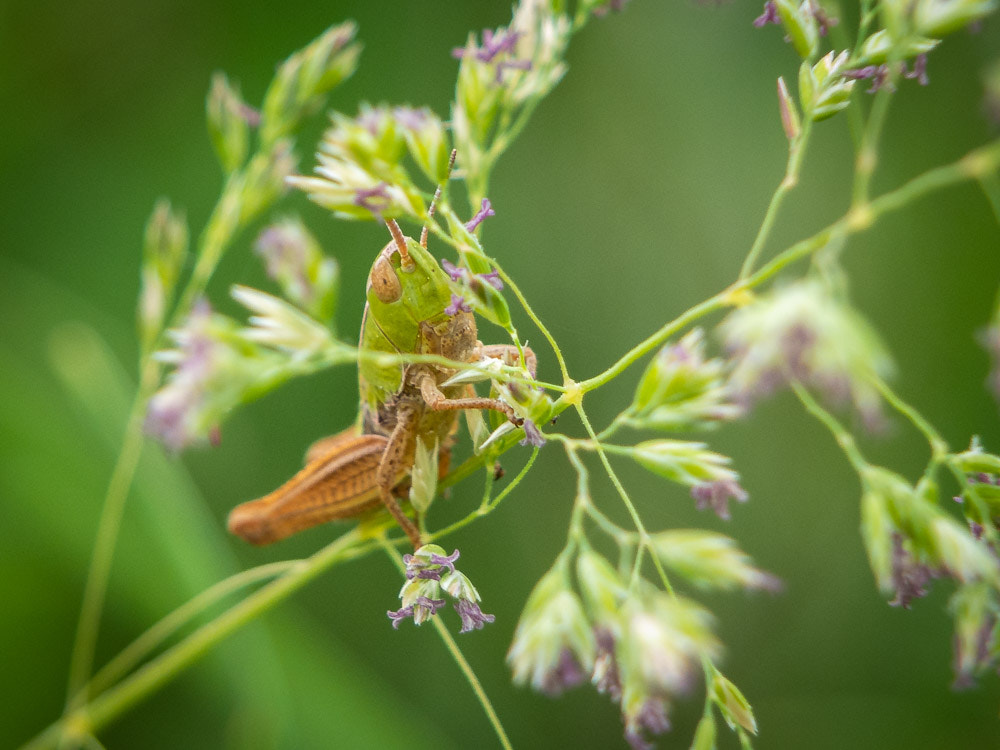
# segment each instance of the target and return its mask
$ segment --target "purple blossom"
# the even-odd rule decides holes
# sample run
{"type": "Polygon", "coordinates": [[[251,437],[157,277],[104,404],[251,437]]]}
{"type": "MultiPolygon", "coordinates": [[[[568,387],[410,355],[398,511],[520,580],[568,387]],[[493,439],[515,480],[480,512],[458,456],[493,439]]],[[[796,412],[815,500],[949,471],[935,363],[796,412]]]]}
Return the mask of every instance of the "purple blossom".
{"type": "Polygon", "coordinates": [[[370,133],[372,136],[377,137],[382,126],[385,113],[381,108],[363,108],[356,118],[358,124],[370,133]]]}
{"type": "Polygon", "coordinates": [[[394,108],[393,113],[396,121],[405,128],[412,131],[420,130],[425,124],[427,120],[427,114],[421,110],[410,107],[401,106],[394,108]]]}
{"type": "MultiPolygon", "coordinates": [[[[484,64],[491,64],[495,66],[495,83],[502,83],[502,70],[513,68],[523,70],[530,70],[532,66],[531,60],[505,59],[497,59],[502,55],[512,55],[521,33],[504,30],[495,35],[491,29],[485,29],[482,33],[482,46],[472,49],[474,59],[484,64]]],[[[466,57],[468,49],[457,47],[452,50],[452,58],[461,59],[466,57]]]]}
{"type": "Polygon", "coordinates": [[[593,673],[593,681],[598,692],[609,696],[612,701],[618,702],[621,697],[622,685],[615,652],[616,642],[613,634],[609,629],[598,626],[594,628],[596,651],[593,673]]]}
{"type": "Polygon", "coordinates": [[[405,619],[413,615],[414,608],[412,605],[395,611],[391,610],[387,610],[387,615],[392,621],[393,628],[398,630],[400,623],[405,619]]]}
{"type": "Polygon", "coordinates": [[[261,119],[260,111],[241,101],[238,107],[238,113],[250,127],[258,127],[260,123],[261,119]]]}
{"type": "Polygon", "coordinates": [[[495,621],[495,616],[491,614],[484,614],[477,603],[469,599],[461,598],[453,605],[460,616],[462,621],[461,633],[469,632],[475,629],[482,629],[484,625],[495,621]]]}
{"type": "Polygon", "coordinates": [[[465,269],[460,268],[446,259],[442,259],[441,262],[443,268],[447,275],[454,281],[460,281],[466,273],[465,269]]]}
{"type": "Polygon", "coordinates": [[[453,293],[451,295],[451,304],[443,311],[450,316],[454,316],[461,312],[471,312],[472,308],[465,301],[463,297],[462,297],[453,293]]]}
{"type": "Polygon", "coordinates": [[[637,714],[627,719],[625,727],[625,738],[634,750],[652,750],[655,746],[646,739],[645,732],[655,735],[662,734],[670,729],[670,724],[666,714],[666,705],[661,699],[653,698],[647,698],[637,714]]]}
{"type": "Polygon", "coordinates": [[[294,286],[294,290],[298,297],[308,302],[315,296],[316,290],[311,283],[307,271],[309,258],[306,237],[300,227],[290,223],[283,223],[270,226],[260,233],[254,245],[255,252],[264,260],[268,277],[280,283],[284,277],[294,286]]]}
{"type": "Polygon", "coordinates": [[[540,691],[551,697],[556,697],[565,691],[581,684],[587,679],[587,673],[583,670],[574,653],[570,648],[565,647],[561,650],[558,662],[546,674],[540,687],[540,691]]]}
{"type": "Polygon", "coordinates": [[[481,208],[470,221],[465,224],[466,229],[470,232],[474,231],[478,225],[488,217],[496,215],[488,198],[482,198],[481,208]]]}
{"type": "Polygon", "coordinates": [[[544,437],[532,420],[525,419],[522,426],[526,435],[518,444],[522,446],[527,446],[542,447],[546,442],[544,437]]]}
{"type": "Polygon", "coordinates": [[[777,8],[773,0],[769,0],[765,3],[763,13],[753,21],[753,27],[760,28],[769,24],[773,24],[780,25],[780,19],[777,12],[777,8]]]}
{"type": "Polygon", "coordinates": [[[387,615],[392,621],[393,629],[398,629],[400,623],[405,619],[409,617],[414,617],[416,610],[421,609],[428,610],[431,616],[435,615],[438,609],[444,606],[446,602],[442,599],[431,599],[424,596],[419,596],[414,604],[400,609],[396,611],[388,610],[387,615]]]}
{"type": "Polygon", "coordinates": [[[430,556],[432,564],[438,565],[446,568],[451,572],[455,571],[454,563],[460,556],[460,552],[456,549],[451,555],[443,556],[432,553],[430,556]]]}
{"type": "Polygon", "coordinates": [[[990,646],[997,623],[996,617],[988,614],[981,623],[974,636],[975,640],[970,660],[970,654],[964,652],[962,640],[956,633],[953,646],[953,668],[955,676],[952,686],[952,690],[964,690],[975,686],[974,673],[986,667],[992,660],[990,646]]]}
{"type": "Polygon", "coordinates": [[[196,418],[206,399],[206,384],[212,374],[216,345],[207,329],[212,315],[211,306],[203,299],[199,299],[193,306],[184,327],[183,336],[179,340],[180,359],[168,383],[153,395],[148,403],[144,426],[145,432],[159,439],[171,451],[178,452],[196,439],[196,418]]]}
{"type": "Polygon", "coordinates": [[[809,10],[816,21],[818,26],[820,36],[827,36],[829,31],[830,27],[837,25],[838,19],[830,17],[823,8],[816,0],[811,0],[809,10]]]}
{"type": "Polygon", "coordinates": [[[478,277],[495,288],[498,291],[503,290],[504,286],[497,270],[492,271],[492,272],[484,274],[479,274],[478,277]]]}
{"type": "Polygon", "coordinates": [[[495,36],[491,29],[485,29],[482,34],[483,46],[476,52],[476,58],[485,63],[491,62],[498,54],[505,53],[512,53],[520,35],[518,32],[505,31],[507,32],[495,36]]]}
{"type": "Polygon", "coordinates": [[[353,203],[368,210],[377,218],[381,219],[381,212],[389,208],[392,202],[392,198],[387,191],[387,183],[381,182],[373,188],[365,189],[357,189],[353,203]]]}
{"type": "MultiPolygon", "coordinates": [[[[505,31],[496,35],[489,29],[484,29],[482,33],[483,45],[473,50],[474,57],[482,63],[491,63],[496,56],[502,53],[512,53],[520,35],[518,32],[505,31]]],[[[466,56],[467,48],[457,47],[452,50],[452,57],[456,59],[462,59],[466,56]]]]}
{"type": "Polygon", "coordinates": [[[902,535],[896,532],[893,536],[892,571],[892,582],[897,594],[890,605],[910,609],[912,600],[923,597],[928,593],[927,584],[937,575],[929,566],[919,563],[904,546],[902,535]]]}
{"type": "Polygon", "coordinates": [[[890,72],[889,65],[885,63],[879,65],[870,65],[855,69],[850,69],[843,71],[842,76],[856,80],[865,79],[869,79],[873,82],[871,88],[867,90],[867,93],[873,93],[883,88],[887,88],[890,92],[896,89],[889,80],[890,72]]]}
{"type": "Polygon", "coordinates": [[[515,69],[529,72],[532,68],[532,62],[529,60],[507,60],[498,62],[495,67],[495,82],[498,84],[502,83],[502,74],[505,69],[515,69]]]}
{"type": "Polygon", "coordinates": [[[407,554],[403,556],[403,560],[406,565],[406,577],[409,581],[415,578],[439,580],[443,570],[455,571],[454,563],[460,556],[460,552],[456,549],[451,555],[443,556],[432,553],[419,555],[407,554]]]}
{"type": "Polygon", "coordinates": [[[741,503],[747,501],[749,495],[734,479],[723,479],[696,484],[691,490],[691,495],[696,501],[696,509],[700,511],[711,509],[721,520],[730,520],[728,502],[731,497],[741,503]]]}
{"type": "Polygon", "coordinates": [[[908,79],[916,79],[920,85],[925,86],[929,84],[929,79],[926,71],[927,61],[927,54],[920,54],[914,59],[912,70],[904,72],[904,77],[908,79]]]}

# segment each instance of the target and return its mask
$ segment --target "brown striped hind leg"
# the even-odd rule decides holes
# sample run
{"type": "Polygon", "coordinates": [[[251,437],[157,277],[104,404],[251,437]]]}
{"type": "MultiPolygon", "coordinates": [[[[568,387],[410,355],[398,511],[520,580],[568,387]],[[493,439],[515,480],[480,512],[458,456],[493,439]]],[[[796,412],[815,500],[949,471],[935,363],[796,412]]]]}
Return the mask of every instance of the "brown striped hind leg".
{"type": "Polygon", "coordinates": [[[382,502],[409,538],[415,549],[422,547],[422,539],[417,525],[405,515],[392,491],[399,480],[399,475],[411,469],[414,443],[419,420],[419,408],[412,405],[400,405],[396,414],[397,420],[383,453],[376,472],[376,481],[382,502]]]}
{"type": "MultiPolygon", "coordinates": [[[[311,456],[308,464],[285,484],[266,496],[239,505],[229,513],[228,526],[230,532],[255,545],[270,544],[298,532],[329,521],[353,518],[378,505],[382,495],[376,480],[377,472],[389,442],[386,437],[379,435],[348,435],[327,444],[325,450],[311,456]]],[[[396,476],[397,483],[403,477],[396,476]]]]}
{"type": "Polygon", "coordinates": [[[321,438],[317,440],[307,449],[304,460],[305,465],[311,463],[339,445],[343,445],[360,435],[357,426],[351,426],[336,434],[321,438]]]}

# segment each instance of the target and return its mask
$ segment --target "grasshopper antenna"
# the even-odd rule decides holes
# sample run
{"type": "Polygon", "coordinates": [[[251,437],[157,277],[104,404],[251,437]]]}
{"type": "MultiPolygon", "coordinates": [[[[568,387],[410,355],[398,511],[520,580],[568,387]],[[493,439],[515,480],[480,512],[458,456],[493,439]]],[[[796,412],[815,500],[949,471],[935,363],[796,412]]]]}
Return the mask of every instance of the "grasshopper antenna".
{"type": "Polygon", "coordinates": [[[387,219],[385,222],[400,254],[401,266],[404,270],[412,271],[415,264],[409,253],[405,238],[399,226],[394,219],[387,219]]]}
{"type": "MultiPolygon", "coordinates": [[[[439,184],[437,187],[428,211],[428,217],[429,221],[433,217],[437,202],[440,198],[442,191],[442,185],[439,184]]],[[[450,155],[447,173],[445,179],[445,183],[449,180],[454,166],[457,155],[457,149],[453,149],[450,155]]],[[[428,227],[426,224],[421,231],[420,243],[423,248],[427,250],[428,227]]]]}

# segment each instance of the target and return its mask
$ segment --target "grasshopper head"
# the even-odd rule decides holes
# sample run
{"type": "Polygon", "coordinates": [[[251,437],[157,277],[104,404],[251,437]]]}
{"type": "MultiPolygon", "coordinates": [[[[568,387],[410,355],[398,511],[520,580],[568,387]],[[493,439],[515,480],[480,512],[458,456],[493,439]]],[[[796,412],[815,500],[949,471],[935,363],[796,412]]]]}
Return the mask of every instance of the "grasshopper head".
{"type": "Polygon", "coordinates": [[[404,236],[395,222],[389,221],[388,225],[393,238],[379,254],[370,273],[366,295],[372,321],[399,352],[439,354],[466,362],[471,356],[476,343],[476,327],[471,313],[457,311],[452,315],[445,311],[452,305],[452,294],[447,275],[427,249],[414,239],[404,236]]]}

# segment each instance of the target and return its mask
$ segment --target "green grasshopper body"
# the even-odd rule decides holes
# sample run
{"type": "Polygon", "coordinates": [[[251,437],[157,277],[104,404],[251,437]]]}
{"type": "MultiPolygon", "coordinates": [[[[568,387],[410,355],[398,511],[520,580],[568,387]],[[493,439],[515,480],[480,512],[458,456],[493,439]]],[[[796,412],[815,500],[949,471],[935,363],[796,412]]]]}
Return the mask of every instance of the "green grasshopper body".
{"type": "MultiPolygon", "coordinates": [[[[360,408],[358,423],[346,431],[319,441],[308,450],[305,468],[271,494],[233,508],[227,523],[230,531],[252,543],[265,545],[324,522],[356,517],[382,504],[388,509],[416,547],[421,545],[419,529],[401,510],[397,497],[405,493],[418,439],[431,449],[437,445],[442,457],[440,468],[446,470],[457,413],[461,409],[494,409],[520,425],[510,406],[495,399],[476,397],[468,385],[442,386],[455,370],[424,364],[381,364],[368,357],[359,364],[360,408]]],[[[478,341],[474,315],[459,309],[446,313],[453,300],[449,278],[426,248],[426,231],[419,242],[405,236],[391,219],[387,224],[393,238],[378,255],[369,274],[361,335],[361,349],[392,354],[431,354],[462,362],[474,362],[485,356],[506,356],[514,347],[484,346],[478,341]]],[[[534,355],[525,349],[529,370],[534,373],[534,355]]]]}

